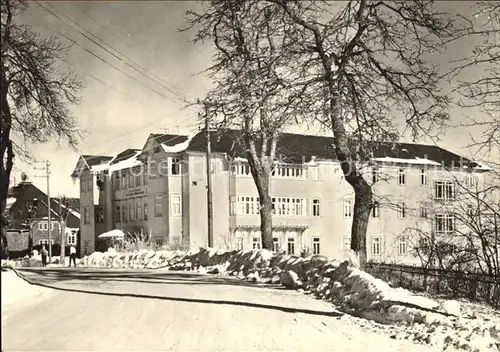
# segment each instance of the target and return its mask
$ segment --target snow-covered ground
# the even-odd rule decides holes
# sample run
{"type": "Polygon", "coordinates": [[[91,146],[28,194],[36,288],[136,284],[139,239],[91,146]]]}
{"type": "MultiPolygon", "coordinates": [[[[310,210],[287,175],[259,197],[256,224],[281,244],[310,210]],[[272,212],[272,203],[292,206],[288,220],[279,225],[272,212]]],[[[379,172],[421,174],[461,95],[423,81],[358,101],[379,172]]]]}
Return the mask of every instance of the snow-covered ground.
{"type": "Polygon", "coordinates": [[[47,288],[30,284],[19,276],[12,270],[2,268],[1,275],[1,290],[2,308],[12,305],[14,303],[24,303],[29,301],[35,302],[46,298],[54,292],[54,290],[47,288]]]}
{"type": "MultiPolygon", "coordinates": [[[[482,313],[469,304],[453,300],[441,300],[416,294],[401,288],[391,288],[387,283],[351,266],[347,262],[329,261],[326,257],[318,256],[303,258],[287,255],[277,255],[265,250],[259,251],[236,251],[228,252],[206,249],[193,253],[178,251],[160,251],[144,250],[132,253],[119,253],[111,249],[105,253],[95,253],[81,260],[81,265],[92,267],[136,268],[168,268],[172,270],[192,270],[198,265],[202,266],[197,271],[214,274],[236,276],[242,279],[263,284],[279,284],[288,288],[311,294],[320,299],[331,302],[341,310],[363,318],[369,328],[384,330],[396,339],[406,339],[427,345],[437,346],[447,351],[462,350],[477,352],[498,351],[500,347],[500,316],[484,306],[482,313]]],[[[482,307],[478,304],[473,306],[482,307]]]]}

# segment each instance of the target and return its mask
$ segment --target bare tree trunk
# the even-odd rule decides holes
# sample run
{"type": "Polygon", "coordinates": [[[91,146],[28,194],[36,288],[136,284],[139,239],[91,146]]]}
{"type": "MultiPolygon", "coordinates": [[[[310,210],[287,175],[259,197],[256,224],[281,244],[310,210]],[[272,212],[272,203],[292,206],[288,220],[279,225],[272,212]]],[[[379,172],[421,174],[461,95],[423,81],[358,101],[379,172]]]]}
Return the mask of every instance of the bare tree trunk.
{"type": "Polygon", "coordinates": [[[261,206],[260,213],[261,225],[262,245],[264,249],[272,250],[273,244],[272,223],[273,225],[272,216],[272,205],[270,197],[267,199],[261,200],[261,206]]]}
{"type": "Polygon", "coordinates": [[[13,150],[12,141],[10,140],[11,120],[11,116],[7,98],[8,92],[8,82],[6,77],[4,68],[2,63],[1,70],[1,84],[0,88],[1,92],[1,115],[0,148],[0,200],[0,223],[2,242],[2,256],[8,249],[6,230],[7,222],[6,215],[7,217],[6,210],[8,193],[10,177],[13,165],[13,150]]]}
{"type": "MultiPolygon", "coordinates": [[[[359,260],[359,264],[362,268],[365,267],[367,260],[367,231],[372,205],[372,191],[370,186],[366,182],[362,182],[358,180],[357,185],[353,186],[355,193],[355,200],[353,214],[353,221],[351,229],[351,248],[358,256],[359,260]]],[[[361,177],[363,181],[365,180],[361,177]]]]}

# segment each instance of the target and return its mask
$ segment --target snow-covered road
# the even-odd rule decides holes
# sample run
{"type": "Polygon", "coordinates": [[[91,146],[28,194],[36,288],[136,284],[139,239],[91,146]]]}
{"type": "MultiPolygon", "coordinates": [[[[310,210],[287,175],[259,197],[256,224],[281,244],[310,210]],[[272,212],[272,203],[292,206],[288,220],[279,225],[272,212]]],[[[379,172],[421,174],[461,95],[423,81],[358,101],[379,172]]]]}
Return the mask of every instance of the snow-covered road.
{"type": "Polygon", "coordinates": [[[428,347],[362,330],[359,326],[346,319],[329,304],[293,291],[267,287],[260,287],[228,277],[161,271],[146,270],[47,268],[22,270],[22,274],[30,281],[58,288],[58,292],[44,300],[25,308],[10,306],[3,310],[3,322],[2,351],[38,351],[42,350],[61,351],[114,351],[118,350],[137,351],[361,351],[431,351],[428,347]]]}

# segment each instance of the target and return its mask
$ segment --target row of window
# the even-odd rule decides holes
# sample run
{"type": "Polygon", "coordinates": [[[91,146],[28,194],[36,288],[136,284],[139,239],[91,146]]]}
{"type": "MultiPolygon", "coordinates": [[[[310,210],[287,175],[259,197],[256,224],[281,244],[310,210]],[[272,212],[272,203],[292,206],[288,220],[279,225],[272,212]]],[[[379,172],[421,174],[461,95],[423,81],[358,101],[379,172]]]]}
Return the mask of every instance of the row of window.
{"type": "MultiPolygon", "coordinates": [[[[38,222],[38,229],[42,231],[48,231],[48,222],[38,222]]],[[[51,226],[50,227],[52,232],[54,229],[54,222],[51,222],[51,226]]]]}
{"type": "MultiPolygon", "coordinates": [[[[435,195],[436,199],[452,199],[454,192],[454,181],[434,181],[435,189],[435,195]]],[[[464,181],[464,185],[467,187],[474,187],[478,182],[478,177],[473,174],[466,174],[464,181]]],[[[397,177],[397,181],[398,185],[406,185],[407,182],[406,177],[406,170],[402,168],[398,170],[397,177]]],[[[421,169],[419,174],[420,186],[428,186],[428,174],[427,169],[421,169]]],[[[380,178],[380,169],[372,169],[372,183],[378,182],[380,178]]]]}
{"type": "MultiPolygon", "coordinates": [[[[148,203],[147,196],[126,201],[124,201],[119,205],[116,206],[116,222],[128,222],[148,220],[148,203]]],[[[171,195],[170,202],[170,216],[182,216],[182,199],[180,195],[171,195]]],[[[156,195],[154,198],[154,217],[164,217],[164,195],[156,195]]]]}
{"type": "MultiPolygon", "coordinates": [[[[296,254],[295,238],[287,238],[286,245],[286,252],[291,255],[296,254]]],[[[320,237],[314,237],[312,241],[312,251],[314,255],[320,254],[320,237]]],[[[261,249],[262,245],[261,244],[261,237],[252,237],[252,249],[261,249]]],[[[275,237],[273,240],[273,251],[278,253],[281,249],[279,238],[275,237]]],[[[236,245],[237,249],[243,249],[243,238],[237,238],[236,241],[237,241],[236,245]]]]}
{"type": "Polygon", "coordinates": [[[153,166],[149,167],[147,163],[135,168],[117,171],[114,176],[114,189],[129,189],[143,186],[148,184],[148,178],[152,178],[158,176],[171,176],[182,175],[183,171],[183,163],[182,159],[172,158],[169,163],[165,160],[159,162],[156,171],[153,166]]]}
{"type": "MultiPolygon", "coordinates": [[[[277,216],[305,216],[306,212],[305,207],[306,201],[304,198],[284,197],[272,197],[272,206],[273,214],[277,216]]],[[[231,215],[258,215],[260,212],[260,206],[259,197],[249,196],[238,196],[232,197],[231,204],[231,215]]],[[[312,200],[312,216],[320,216],[320,199],[316,198],[312,200]]]]}
{"type": "MultiPolygon", "coordinates": [[[[309,175],[312,180],[319,180],[319,168],[316,166],[311,166],[305,167],[301,165],[293,164],[276,164],[272,171],[272,176],[277,178],[281,178],[304,179],[309,175]]],[[[231,173],[234,175],[247,176],[251,176],[251,170],[250,165],[246,162],[239,162],[231,165],[231,173]]]]}
{"type": "MultiPolygon", "coordinates": [[[[76,245],[77,243],[77,239],[76,232],[72,231],[70,235],[69,233],[67,236],[67,245],[76,245]]],[[[40,239],[38,242],[39,245],[47,245],[49,244],[49,240],[47,239],[40,239]]],[[[54,239],[51,239],[51,245],[54,245],[54,239]]]]}

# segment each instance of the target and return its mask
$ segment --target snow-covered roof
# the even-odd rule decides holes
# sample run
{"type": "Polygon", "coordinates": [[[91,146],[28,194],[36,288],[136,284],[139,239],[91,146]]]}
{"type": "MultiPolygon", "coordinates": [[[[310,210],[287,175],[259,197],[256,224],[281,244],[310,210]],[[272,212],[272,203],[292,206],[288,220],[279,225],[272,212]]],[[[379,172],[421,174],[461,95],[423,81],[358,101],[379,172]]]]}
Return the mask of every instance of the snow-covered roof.
{"type": "Polygon", "coordinates": [[[136,158],[141,154],[141,151],[136,151],[134,154],[127,158],[119,161],[118,162],[114,162],[117,157],[116,156],[108,162],[103,164],[92,166],[91,169],[92,172],[102,172],[106,170],[110,172],[118,171],[119,170],[131,168],[137,166],[141,166],[142,162],[136,158]]]}
{"type": "Polygon", "coordinates": [[[177,153],[185,151],[189,146],[192,140],[198,133],[198,132],[188,136],[186,140],[180,143],[173,145],[168,145],[165,143],[160,143],[161,146],[164,152],[169,153],[177,153]]]}
{"type": "Polygon", "coordinates": [[[99,238],[121,238],[125,237],[125,235],[123,231],[116,229],[109,231],[102,234],[97,237],[99,238]]]}
{"type": "Polygon", "coordinates": [[[383,157],[380,157],[376,158],[372,158],[371,160],[380,162],[393,163],[401,163],[410,164],[421,165],[425,165],[442,166],[438,162],[424,158],[415,157],[414,159],[404,158],[383,157]]]}

